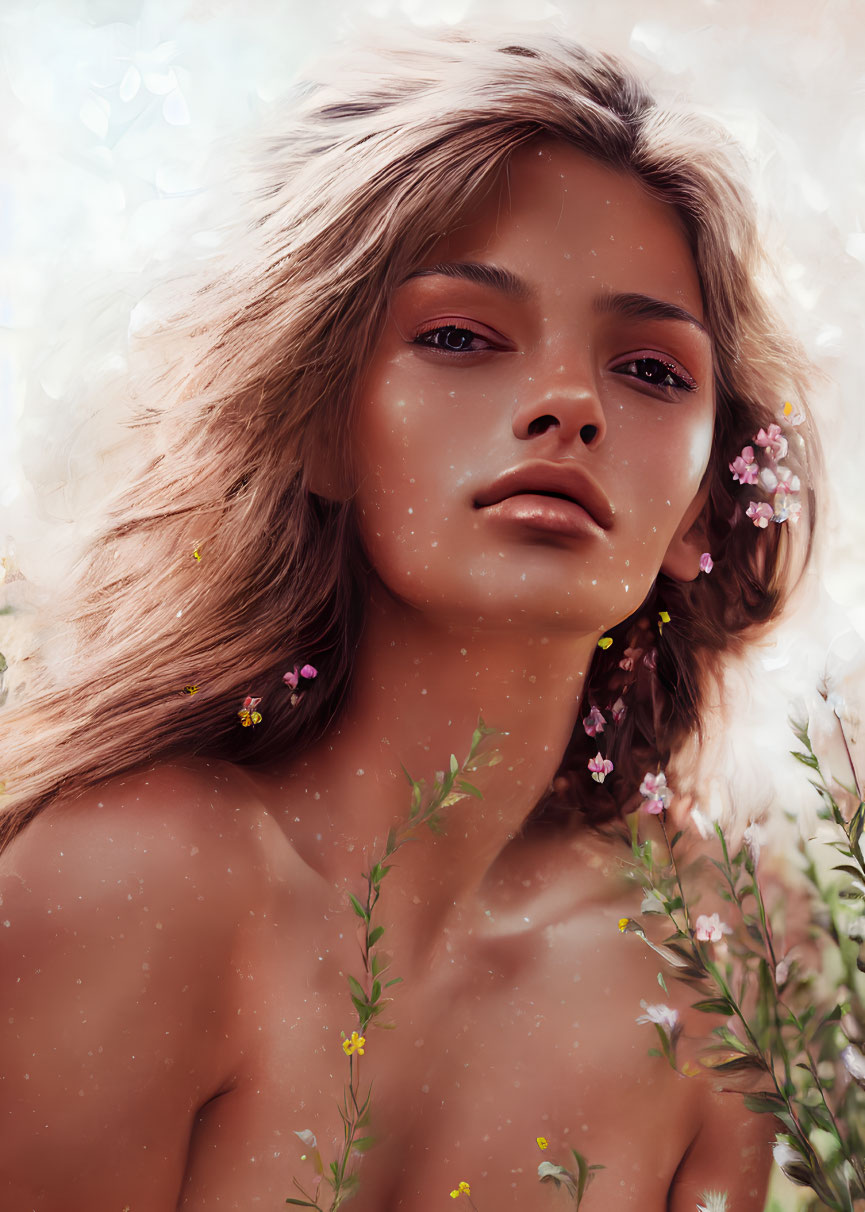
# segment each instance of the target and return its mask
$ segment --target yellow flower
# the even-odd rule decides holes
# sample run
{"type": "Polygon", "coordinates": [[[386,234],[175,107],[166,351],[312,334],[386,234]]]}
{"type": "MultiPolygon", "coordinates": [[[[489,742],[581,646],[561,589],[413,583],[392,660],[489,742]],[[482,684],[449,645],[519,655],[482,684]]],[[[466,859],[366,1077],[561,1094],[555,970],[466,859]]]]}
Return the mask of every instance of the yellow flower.
{"type": "Polygon", "coordinates": [[[536,1139],[538,1145],[541,1150],[546,1150],[548,1147],[548,1140],[542,1136],[538,1136],[536,1139]]]}
{"type": "Polygon", "coordinates": [[[793,412],[792,403],[788,400],[784,402],[783,409],[783,415],[788,418],[793,412]]]}
{"type": "Polygon", "coordinates": [[[618,927],[621,932],[625,932],[629,923],[630,919],[627,917],[621,917],[618,922],[618,927]]]}
{"type": "Polygon", "coordinates": [[[597,646],[603,650],[608,649],[612,645],[613,641],[612,636],[603,636],[597,641],[597,646]]]}
{"type": "Polygon", "coordinates": [[[199,688],[198,685],[188,685],[183,688],[183,693],[189,695],[193,695],[198,692],[199,688]]]}
{"type": "Polygon", "coordinates": [[[365,1037],[359,1035],[357,1031],[353,1031],[350,1037],[342,1041],[342,1046],[344,1051],[347,1056],[351,1056],[355,1051],[359,1055],[364,1055],[365,1037]]]}
{"type": "Polygon", "coordinates": [[[470,1186],[466,1181],[462,1181],[457,1185],[459,1186],[450,1192],[450,1197],[454,1199],[458,1198],[461,1194],[470,1195],[470,1186]]]}
{"type": "Polygon", "coordinates": [[[196,561],[200,562],[201,558],[200,550],[197,546],[193,551],[192,555],[196,561]]]}
{"type": "Polygon", "coordinates": [[[242,709],[238,712],[242,725],[245,727],[253,726],[261,722],[262,716],[258,711],[250,711],[246,709],[242,709]]]}

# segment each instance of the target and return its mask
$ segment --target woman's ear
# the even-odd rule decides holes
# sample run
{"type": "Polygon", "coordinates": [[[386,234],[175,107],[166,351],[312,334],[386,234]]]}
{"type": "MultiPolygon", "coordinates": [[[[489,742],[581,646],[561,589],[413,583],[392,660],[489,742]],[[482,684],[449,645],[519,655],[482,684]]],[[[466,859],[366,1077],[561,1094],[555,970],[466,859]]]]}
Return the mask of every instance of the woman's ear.
{"type": "Polygon", "coordinates": [[[708,473],[697,494],[686,512],[667,549],[660,571],[678,581],[692,581],[700,574],[700,556],[706,551],[707,538],[702,516],[710,491],[710,478],[708,473]]]}

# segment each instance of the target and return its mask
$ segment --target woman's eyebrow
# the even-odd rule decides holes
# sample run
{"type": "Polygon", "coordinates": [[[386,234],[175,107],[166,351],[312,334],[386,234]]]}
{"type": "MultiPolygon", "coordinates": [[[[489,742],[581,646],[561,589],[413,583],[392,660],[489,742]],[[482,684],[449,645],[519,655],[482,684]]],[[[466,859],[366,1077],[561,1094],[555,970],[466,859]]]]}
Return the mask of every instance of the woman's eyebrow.
{"type": "MultiPolygon", "coordinates": [[[[520,276],[508,269],[490,264],[467,261],[446,261],[413,270],[400,282],[399,286],[417,277],[438,275],[461,279],[492,288],[522,301],[537,300],[537,290],[520,276]]],[[[705,326],[691,313],[679,305],[640,293],[606,292],[595,301],[595,309],[598,314],[616,313],[628,318],[637,318],[671,320],[692,324],[708,336],[705,326]]]]}

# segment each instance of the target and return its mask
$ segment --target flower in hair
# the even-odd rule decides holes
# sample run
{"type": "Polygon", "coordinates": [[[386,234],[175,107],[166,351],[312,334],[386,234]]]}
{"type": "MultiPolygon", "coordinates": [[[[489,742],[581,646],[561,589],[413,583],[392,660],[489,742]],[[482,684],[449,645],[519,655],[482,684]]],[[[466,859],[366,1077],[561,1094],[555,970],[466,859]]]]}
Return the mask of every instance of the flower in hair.
{"type": "Polygon", "coordinates": [[[786,456],[788,449],[788,440],[782,433],[779,424],[771,423],[767,430],[761,428],[753,440],[757,445],[767,450],[775,461],[779,461],[786,456]]]}
{"type": "Polygon", "coordinates": [[[243,705],[238,714],[242,724],[245,727],[253,726],[261,722],[262,717],[260,713],[255,709],[261,701],[260,697],[247,696],[244,700],[243,705]]]}
{"type": "Polygon", "coordinates": [[[623,657],[619,662],[619,668],[627,672],[634,670],[635,661],[639,659],[643,653],[643,649],[636,647],[630,647],[625,649],[623,657]]]}
{"type": "Polygon", "coordinates": [[[606,650],[611,647],[613,640],[611,636],[602,636],[597,642],[597,646],[603,650],[606,650]]]}
{"type": "Polygon", "coordinates": [[[663,631],[663,625],[670,622],[670,615],[665,609],[658,612],[658,626],[659,636],[663,631]]]}
{"type": "Polygon", "coordinates": [[[733,479],[738,481],[742,484],[756,484],[759,472],[759,468],[755,462],[753,446],[744,446],[740,455],[728,466],[733,474],[733,479]]]}
{"type": "Polygon", "coordinates": [[[620,696],[610,709],[611,711],[612,719],[615,724],[620,724],[623,720],[627,712],[627,707],[622,698],[620,696]]]}
{"type": "Polygon", "coordinates": [[[583,718],[583,726],[585,731],[588,736],[592,737],[604,731],[605,723],[605,718],[596,705],[593,705],[587,717],[583,718]]]}
{"type": "Polygon", "coordinates": [[[755,526],[759,528],[767,528],[768,522],[774,518],[774,509],[767,502],[751,502],[746,511],[746,516],[752,520],[755,526]]]}
{"type": "Polygon", "coordinates": [[[699,565],[700,571],[707,574],[711,572],[714,566],[714,562],[710,553],[706,552],[701,554],[699,565]]]}
{"type": "Polygon", "coordinates": [[[283,674],[283,680],[288,687],[292,689],[297,689],[299,678],[312,679],[317,676],[317,669],[308,663],[303,665],[300,669],[295,664],[293,671],[283,674]]]}
{"type": "Polygon", "coordinates": [[[594,758],[590,758],[587,765],[593,780],[599,783],[603,783],[607,775],[613,771],[614,767],[613,763],[609,759],[605,759],[599,751],[594,758]]]}
{"type": "Polygon", "coordinates": [[[673,795],[667,784],[665,775],[662,771],[657,773],[647,772],[639,788],[641,794],[644,798],[643,808],[648,814],[659,815],[668,807],[673,795]]]}
{"type": "Polygon", "coordinates": [[[198,562],[202,561],[201,560],[200,548],[196,547],[192,553],[193,558],[198,562]]]}
{"type": "Polygon", "coordinates": [[[190,696],[196,694],[199,690],[199,685],[191,684],[183,687],[183,693],[190,696]]]}
{"type": "Polygon", "coordinates": [[[790,425],[797,426],[803,422],[805,418],[804,412],[800,409],[794,411],[794,405],[788,400],[783,403],[782,414],[785,420],[789,421],[790,425]]]}

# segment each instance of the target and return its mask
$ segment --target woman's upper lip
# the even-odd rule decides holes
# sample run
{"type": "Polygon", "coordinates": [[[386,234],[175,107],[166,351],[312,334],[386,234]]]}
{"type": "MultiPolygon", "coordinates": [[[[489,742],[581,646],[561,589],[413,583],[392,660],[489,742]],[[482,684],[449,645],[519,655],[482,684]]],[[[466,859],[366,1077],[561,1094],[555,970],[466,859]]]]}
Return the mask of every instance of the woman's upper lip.
{"type": "Polygon", "coordinates": [[[567,498],[582,507],[605,530],[611,527],[614,514],[613,506],[601,488],[585,470],[571,463],[530,460],[505,471],[486,489],[477,495],[474,502],[476,509],[490,506],[518,494],[541,494],[567,498]]]}

